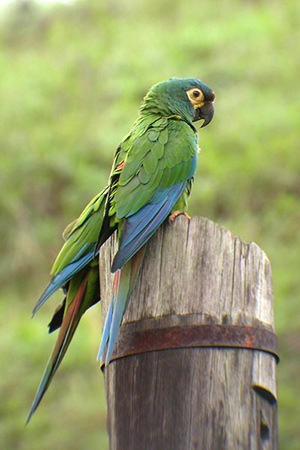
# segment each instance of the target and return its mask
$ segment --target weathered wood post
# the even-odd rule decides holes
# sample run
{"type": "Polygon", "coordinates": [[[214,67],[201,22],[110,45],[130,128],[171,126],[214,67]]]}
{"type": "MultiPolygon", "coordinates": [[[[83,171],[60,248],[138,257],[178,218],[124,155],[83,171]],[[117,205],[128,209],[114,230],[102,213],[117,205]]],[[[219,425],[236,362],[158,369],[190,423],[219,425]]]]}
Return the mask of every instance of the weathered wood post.
{"type": "MultiPolygon", "coordinates": [[[[276,387],[276,338],[274,330],[270,263],[262,250],[254,243],[246,244],[226,230],[204,218],[195,218],[190,221],[180,216],[172,225],[165,224],[149,242],[140,278],[126,313],[115,353],[116,358],[105,370],[105,377],[108,413],[108,431],[111,450],[237,450],[278,449],[276,387]]],[[[109,269],[117,245],[112,239],[103,249],[100,256],[101,288],[104,316],[110,299],[112,279],[109,269]]]]}

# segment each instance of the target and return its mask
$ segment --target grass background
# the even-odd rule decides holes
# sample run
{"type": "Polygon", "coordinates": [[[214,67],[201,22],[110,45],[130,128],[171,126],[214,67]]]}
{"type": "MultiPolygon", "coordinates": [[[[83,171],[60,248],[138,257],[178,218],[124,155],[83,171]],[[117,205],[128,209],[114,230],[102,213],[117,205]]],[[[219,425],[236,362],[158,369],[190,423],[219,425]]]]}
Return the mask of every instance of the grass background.
{"type": "Polygon", "coordinates": [[[29,1],[15,2],[0,12],[0,96],[1,174],[0,181],[1,237],[0,284],[0,348],[1,370],[0,439],[2,448],[20,450],[107,448],[103,379],[95,359],[101,334],[100,311],[96,306],[84,318],[61,368],[30,426],[23,428],[30,405],[55,338],[47,335],[46,325],[60,294],[48,303],[33,322],[30,317],[33,306],[47,282],[49,270],[62,242],[61,233],[67,223],[76,218],[85,205],[106,183],[115,149],[134,121],[142,98],[152,84],[173,76],[196,76],[214,88],[216,95],[214,122],[201,132],[201,155],[190,204],[190,214],[205,216],[226,227],[246,241],[254,241],[269,255],[273,270],[276,323],[280,344],[281,363],[278,368],[279,382],[279,417],[281,450],[299,449],[300,335],[299,293],[300,281],[300,223],[299,82],[300,5],[298,0],[198,1],[118,0],[80,1],[62,5],[46,5],[29,1]]]}

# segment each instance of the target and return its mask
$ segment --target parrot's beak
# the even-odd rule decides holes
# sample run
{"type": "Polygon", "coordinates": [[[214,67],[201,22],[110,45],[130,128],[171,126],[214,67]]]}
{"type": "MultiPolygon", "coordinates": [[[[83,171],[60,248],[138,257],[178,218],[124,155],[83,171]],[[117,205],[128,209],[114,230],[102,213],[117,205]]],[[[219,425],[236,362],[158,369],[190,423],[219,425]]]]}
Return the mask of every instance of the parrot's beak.
{"type": "Polygon", "coordinates": [[[212,101],[208,102],[206,102],[203,106],[195,110],[195,117],[194,121],[200,120],[200,119],[204,120],[203,125],[202,123],[201,128],[204,127],[210,123],[214,115],[214,105],[212,101]]]}

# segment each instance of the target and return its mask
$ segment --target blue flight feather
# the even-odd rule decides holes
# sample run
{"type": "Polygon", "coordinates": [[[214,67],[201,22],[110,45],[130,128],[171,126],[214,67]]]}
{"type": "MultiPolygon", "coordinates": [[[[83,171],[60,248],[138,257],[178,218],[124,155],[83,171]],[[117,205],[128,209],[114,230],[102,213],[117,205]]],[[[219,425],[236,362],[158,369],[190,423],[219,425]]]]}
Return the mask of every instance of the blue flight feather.
{"type": "Polygon", "coordinates": [[[67,282],[71,280],[71,278],[90,262],[92,261],[99,251],[98,251],[95,256],[94,249],[95,246],[93,246],[89,253],[77,260],[69,264],[59,273],[53,277],[46,289],[45,289],[33,310],[33,317],[36,313],[51,295],[60,288],[64,286],[67,282]]]}
{"type": "Polygon", "coordinates": [[[163,191],[158,191],[151,202],[143,207],[133,215],[127,218],[122,232],[122,236],[118,251],[115,256],[112,266],[112,273],[123,267],[130,258],[144,245],[170,213],[176,202],[183,192],[186,186],[186,182],[180,184],[176,184],[163,191]]]}

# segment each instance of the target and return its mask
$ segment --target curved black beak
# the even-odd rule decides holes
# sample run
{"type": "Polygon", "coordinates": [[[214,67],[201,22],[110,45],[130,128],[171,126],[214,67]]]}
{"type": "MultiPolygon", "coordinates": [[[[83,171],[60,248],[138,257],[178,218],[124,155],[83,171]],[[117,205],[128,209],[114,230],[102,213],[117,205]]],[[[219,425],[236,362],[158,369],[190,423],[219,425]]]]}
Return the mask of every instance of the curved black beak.
{"type": "Polygon", "coordinates": [[[206,102],[203,106],[195,110],[195,117],[194,121],[196,121],[202,119],[204,120],[203,125],[202,123],[201,128],[204,127],[210,123],[213,118],[214,114],[214,105],[212,101],[208,102],[206,102]]]}

